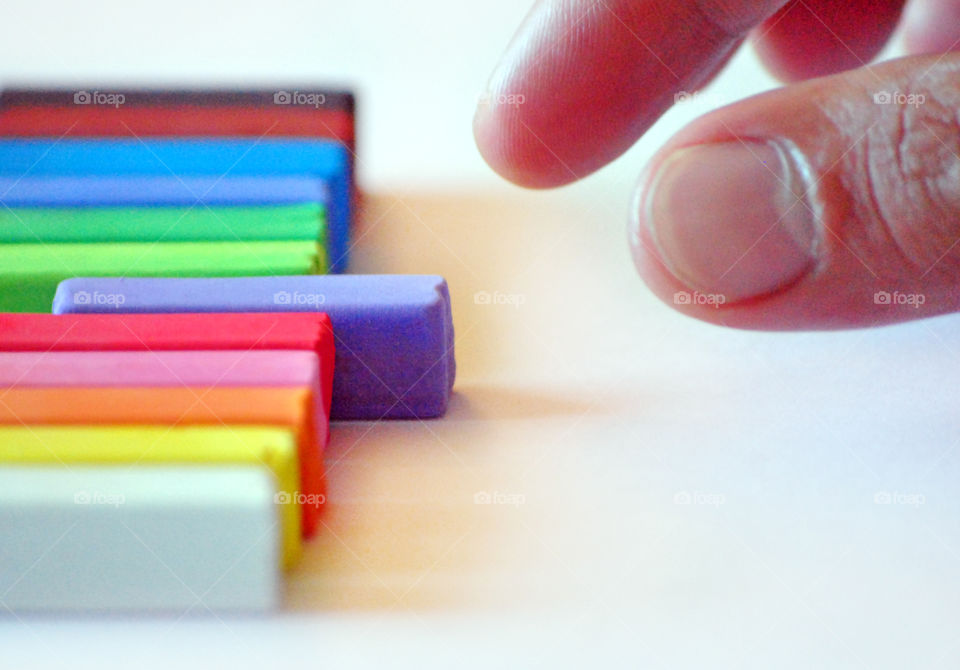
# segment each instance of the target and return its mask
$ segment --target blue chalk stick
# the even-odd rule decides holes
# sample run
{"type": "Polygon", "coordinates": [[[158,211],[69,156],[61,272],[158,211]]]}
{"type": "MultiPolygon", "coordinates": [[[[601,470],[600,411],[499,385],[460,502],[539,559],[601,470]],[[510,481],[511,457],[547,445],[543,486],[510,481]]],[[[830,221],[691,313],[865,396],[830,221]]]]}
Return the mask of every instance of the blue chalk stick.
{"type": "Polygon", "coordinates": [[[444,414],[455,379],[454,339],[450,297],[446,283],[441,277],[421,275],[330,275],[194,279],[108,278],[75,278],[60,283],[53,305],[54,313],[300,312],[325,312],[331,317],[336,349],[331,419],[429,418],[444,414]],[[102,301],[86,299],[95,295],[123,296],[123,300],[102,301]]]}
{"type": "Polygon", "coordinates": [[[331,271],[340,272],[346,269],[352,216],[352,182],[347,151],[341,143],[332,140],[270,139],[150,139],[66,139],[52,140],[8,139],[0,140],[0,176],[12,178],[90,176],[113,177],[119,176],[232,177],[287,176],[313,177],[323,181],[328,189],[327,216],[331,271]]]}

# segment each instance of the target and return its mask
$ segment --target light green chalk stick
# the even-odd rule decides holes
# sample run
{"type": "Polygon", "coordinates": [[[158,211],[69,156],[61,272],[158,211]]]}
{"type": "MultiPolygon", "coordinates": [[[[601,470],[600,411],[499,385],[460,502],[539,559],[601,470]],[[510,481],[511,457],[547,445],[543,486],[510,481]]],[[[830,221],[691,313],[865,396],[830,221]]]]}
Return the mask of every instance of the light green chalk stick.
{"type": "Polygon", "coordinates": [[[15,312],[49,312],[57,286],[63,280],[77,276],[144,277],[216,277],[320,274],[327,273],[327,261],[323,246],[311,241],[209,242],[74,244],[0,244],[0,311],[15,312]]]}
{"type": "Polygon", "coordinates": [[[325,213],[323,205],[318,203],[262,206],[128,207],[55,208],[0,208],[0,242],[18,243],[142,242],[308,240],[324,243],[325,213]]]}

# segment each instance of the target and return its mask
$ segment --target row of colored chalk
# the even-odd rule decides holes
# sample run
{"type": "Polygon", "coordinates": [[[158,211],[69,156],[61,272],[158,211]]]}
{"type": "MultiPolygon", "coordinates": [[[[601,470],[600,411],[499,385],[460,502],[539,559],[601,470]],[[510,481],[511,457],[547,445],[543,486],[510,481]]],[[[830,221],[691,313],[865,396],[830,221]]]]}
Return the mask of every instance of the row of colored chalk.
{"type": "Polygon", "coordinates": [[[445,281],[433,276],[334,275],[223,279],[75,278],[59,286],[54,314],[0,314],[0,389],[0,479],[19,473],[18,483],[0,491],[0,585],[6,605],[14,610],[268,610],[280,603],[282,569],[295,565],[303,539],[316,533],[326,493],[322,453],[328,438],[328,417],[366,419],[437,417],[446,410],[455,375],[451,305],[445,281]],[[197,532],[191,523],[204,530],[188,542],[181,534],[197,532]],[[89,551],[93,539],[105,551],[89,551]]]}
{"type": "Polygon", "coordinates": [[[354,103],[350,94],[299,90],[290,92],[62,91],[0,91],[0,212],[0,380],[0,604],[12,611],[263,611],[280,603],[284,570],[296,564],[304,540],[319,531],[326,492],[323,458],[331,420],[426,419],[445,413],[455,377],[450,296],[443,278],[431,276],[336,275],[346,267],[353,198],[354,103]]]}
{"type": "Polygon", "coordinates": [[[0,259],[0,311],[47,311],[58,281],[75,276],[209,277],[314,274],[343,271],[347,267],[353,202],[353,99],[349,93],[322,91],[264,91],[247,93],[52,91],[14,90],[0,93],[0,259]]]}
{"type": "Polygon", "coordinates": [[[301,550],[301,540],[314,534],[325,495],[322,451],[327,441],[333,365],[333,334],[326,314],[71,316],[10,314],[3,317],[4,349],[36,349],[0,353],[0,372],[5,390],[0,407],[0,456],[6,473],[21,473],[31,481],[31,498],[25,501],[22,481],[12,499],[0,492],[3,545],[17,549],[0,562],[0,583],[8,606],[17,610],[144,610],[193,608],[259,610],[275,607],[280,598],[281,568],[294,566],[301,550]],[[201,494],[180,496],[184,474],[195,486],[211,475],[217,481],[201,494]],[[204,534],[178,538],[196,517],[204,519],[204,534]],[[25,547],[18,539],[26,531],[47,542],[25,547]],[[261,349],[264,339],[272,346],[287,344],[303,350],[261,349]],[[57,339],[56,352],[45,351],[45,338],[57,339]],[[69,576],[70,588],[55,587],[69,576]],[[161,569],[172,560],[180,569],[161,569]],[[170,556],[172,546],[184,556],[170,556]]]}

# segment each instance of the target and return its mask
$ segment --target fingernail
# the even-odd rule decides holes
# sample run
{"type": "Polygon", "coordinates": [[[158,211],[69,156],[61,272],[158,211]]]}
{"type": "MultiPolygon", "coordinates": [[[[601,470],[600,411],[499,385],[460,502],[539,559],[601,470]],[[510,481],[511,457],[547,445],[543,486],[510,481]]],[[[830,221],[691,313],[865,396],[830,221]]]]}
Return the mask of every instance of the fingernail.
{"type": "Polygon", "coordinates": [[[645,220],[664,262],[674,275],[690,288],[703,293],[723,295],[727,304],[771,293],[795,283],[815,266],[818,235],[815,217],[804,197],[809,188],[802,173],[779,148],[768,144],[732,142],[680,149],[666,159],[653,178],[645,199],[645,220]]]}

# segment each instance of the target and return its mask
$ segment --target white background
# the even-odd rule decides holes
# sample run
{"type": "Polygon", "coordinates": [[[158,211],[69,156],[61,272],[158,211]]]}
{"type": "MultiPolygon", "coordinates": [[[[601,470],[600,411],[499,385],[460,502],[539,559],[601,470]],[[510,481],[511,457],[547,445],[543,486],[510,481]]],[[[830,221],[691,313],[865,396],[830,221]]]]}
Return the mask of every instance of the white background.
{"type": "Polygon", "coordinates": [[[584,183],[555,192],[529,193],[501,182],[487,170],[474,149],[469,125],[476,96],[527,6],[514,0],[373,2],[105,2],[97,4],[7,0],[0,18],[0,67],[5,81],[207,82],[246,85],[309,81],[355,84],[361,95],[360,175],[368,195],[358,233],[355,271],[443,273],[455,298],[459,378],[450,416],[440,422],[336,425],[329,455],[332,500],[325,530],[289,581],[288,608],[279,615],[253,620],[192,615],[179,619],[0,619],[0,667],[405,667],[882,668],[955,668],[960,662],[960,462],[958,456],[960,337],[954,317],[873,331],[785,335],[730,332],[681,317],[649,295],[630,265],[624,230],[630,190],[647,157],[674,129],[708,108],[772,86],[747,50],[705,96],[674,109],[628,156],[584,183]],[[520,306],[474,304],[479,290],[511,296],[520,306]],[[523,504],[474,504],[478,491],[523,504]]]}

